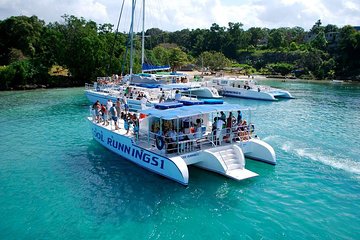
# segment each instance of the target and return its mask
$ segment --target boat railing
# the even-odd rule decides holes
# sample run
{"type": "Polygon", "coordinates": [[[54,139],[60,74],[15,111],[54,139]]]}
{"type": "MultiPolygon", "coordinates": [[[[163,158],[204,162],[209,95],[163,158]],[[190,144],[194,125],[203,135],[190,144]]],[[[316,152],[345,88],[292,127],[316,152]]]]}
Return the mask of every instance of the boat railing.
{"type": "MultiPolygon", "coordinates": [[[[207,148],[212,147],[220,146],[233,143],[238,142],[242,143],[248,141],[252,136],[252,131],[251,131],[245,127],[243,130],[239,130],[237,125],[231,128],[224,128],[220,130],[221,132],[219,138],[216,138],[216,130],[203,133],[199,134],[200,133],[176,134],[176,133],[172,136],[151,132],[150,131],[144,139],[143,135],[140,139],[144,142],[146,141],[148,146],[156,147],[160,150],[163,149],[166,155],[175,153],[180,154],[196,151],[207,148]]],[[[221,158],[224,160],[222,155],[220,154],[221,158]]]]}
{"type": "MultiPolygon", "coordinates": [[[[253,130],[251,123],[245,126],[240,126],[236,125],[230,128],[223,128],[220,130],[206,131],[177,134],[174,130],[174,135],[172,136],[156,133],[149,131],[148,133],[136,131],[133,124],[129,124],[129,134],[133,134],[136,141],[143,144],[148,147],[155,147],[159,150],[164,150],[165,155],[175,153],[182,154],[212,147],[220,146],[237,142],[242,144],[252,138],[253,130]],[[217,131],[221,131],[219,135],[217,135],[217,131]]],[[[97,117],[94,109],[90,105],[89,110],[89,114],[92,118],[92,120],[101,123],[107,120],[112,130],[115,126],[115,124],[111,118],[111,114],[107,111],[106,118],[108,120],[102,119],[101,115],[97,117]]],[[[118,126],[123,129],[125,128],[125,123],[119,119],[118,126]]],[[[224,161],[223,157],[220,152],[220,156],[224,161]]]]}
{"type": "Polygon", "coordinates": [[[88,90],[94,89],[94,84],[85,83],[85,89],[88,90]]]}
{"type": "MultiPolygon", "coordinates": [[[[173,136],[168,136],[166,133],[165,135],[152,132],[149,132],[147,138],[147,145],[150,147],[156,147],[160,150],[165,150],[165,155],[174,153],[181,154],[196,151],[204,148],[204,145],[215,146],[214,142],[212,142],[210,138],[206,135],[199,137],[196,136],[196,133],[181,134],[177,134],[173,136]]],[[[139,138],[144,140],[144,137],[139,138]]]]}

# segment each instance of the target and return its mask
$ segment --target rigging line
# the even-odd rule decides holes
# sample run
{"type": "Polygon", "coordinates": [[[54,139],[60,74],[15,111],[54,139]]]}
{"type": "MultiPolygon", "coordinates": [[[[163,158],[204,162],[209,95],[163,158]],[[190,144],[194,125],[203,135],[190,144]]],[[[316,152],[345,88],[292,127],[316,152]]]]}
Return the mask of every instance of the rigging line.
{"type": "Polygon", "coordinates": [[[125,0],[123,0],[120,13],[119,16],[119,17],[116,30],[114,39],[111,51],[109,67],[108,68],[108,76],[110,76],[110,71],[112,67],[112,57],[114,53],[115,45],[119,32],[118,31],[122,15],[123,11],[124,4],[125,0]]]}
{"type": "Polygon", "coordinates": [[[132,80],[133,69],[134,57],[134,51],[133,53],[134,47],[134,16],[135,12],[136,0],[132,0],[132,12],[131,21],[131,25],[130,30],[131,28],[130,35],[130,69],[130,73],[129,71],[130,77],[130,83],[132,80]]]}
{"type": "Polygon", "coordinates": [[[136,0],[132,0],[131,13],[131,18],[129,30],[128,36],[126,44],[126,50],[124,55],[124,59],[122,64],[121,75],[122,77],[124,74],[125,68],[125,64],[127,61],[127,56],[129,48],[129,47],[131,48],[130,53],[130,60],[129,73],[132,74],[132,60],[133,50],[131,46],[133,43],[132,36],[133,38],[133,20],[134,12],[136,4],[136,0]]]}

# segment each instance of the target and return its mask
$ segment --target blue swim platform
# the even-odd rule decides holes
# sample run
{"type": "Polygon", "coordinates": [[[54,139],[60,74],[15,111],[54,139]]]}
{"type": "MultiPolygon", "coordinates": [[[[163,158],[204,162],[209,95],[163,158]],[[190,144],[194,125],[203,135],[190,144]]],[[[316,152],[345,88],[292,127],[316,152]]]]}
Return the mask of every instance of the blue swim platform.
{"type": "Polygon", "coordinates": [[[194,99],[196,100],[179,100],[177,101],[184,104],[182,105],[187,105],[185,106],[191,105],[195,105],[204,104],[204,101],[198,100],[194,99]]]}
{"type": "Polygon", "coordinates": [[[180,102],[162,102],[164,103],[155,104],[155,108],[158,109],[162,109],[177,108],[183,106],[184,104],[180,102]]]}
{"type": "Polygon", "coordinates": [[[225,102],[221,99],[203,99],[201,100],[205,103],[203,104],[222,104],[225,102]]]}

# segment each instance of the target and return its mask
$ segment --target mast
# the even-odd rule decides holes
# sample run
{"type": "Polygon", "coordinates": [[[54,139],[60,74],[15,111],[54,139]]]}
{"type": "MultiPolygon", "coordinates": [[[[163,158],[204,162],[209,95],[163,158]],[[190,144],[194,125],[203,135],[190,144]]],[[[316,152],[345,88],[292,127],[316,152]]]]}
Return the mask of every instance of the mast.
{"type": "Polygon", "coordinates": [[[133,29],[134,22],[135,6],[135,0],[132,0],[132,11],[131,18],[130,35],[130,40],[131,44],[130,51],[130,83],[132,79],[133,65],[133,40],[134,36],[133,29]]]}
{"type": "Polygon", "coordinates": [[[141,62],[142,74],[143,72],[144,56],[144,47],[145,31],[144,33],[145,29],[145,25],[144,27],[145,23],[145,0],[143,0],[143,8],[142,25],[142,47],[141,58],[141,62]]]}

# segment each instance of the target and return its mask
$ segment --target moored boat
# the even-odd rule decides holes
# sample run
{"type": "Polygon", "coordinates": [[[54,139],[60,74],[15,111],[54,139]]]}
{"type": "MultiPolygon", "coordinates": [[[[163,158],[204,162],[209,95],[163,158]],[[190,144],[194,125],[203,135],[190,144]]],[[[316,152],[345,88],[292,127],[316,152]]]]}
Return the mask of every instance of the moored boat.
{"type": "Polygon", "coordinates": [[[102,145],[120,156],[149,170],[187,186],[189,179],[188,165],[193,165],[225,176],[236,180],[240,180],[256,176],[257,174],[245,168],[245,156],[250,158],[272,164],[276,164],[275,152],[270,145],[255,136],[253,125],[249,123],[245,126],[238,124],[232,116],[238,111],[249,112],[251,118],[251,109],[241,109],[240,105],[229,104],[203,105],[199,108],[198,104],[184,106],[178,102],[170,109],[164,105],[171,106],[169,103],[158,104],[153,108],[140,111],[138,119],[133,115],[132,120],[125,117],[117,122],[120,129],[116,130],[114,124],[104,125],[96,121],[95,115],[88,117],[94,139],[102,145]],[[223,123],[220,119],[220,112],[228,113],[227,128],[223,128],[223,123]],[[133,128],[128,128],[133,120],[133,128]]]}
{"type": "Polygon", "coordinates": [[[241,79],[233,77],[216,77],[212,79],[203,83],[204,86],[209,87],[213,87],[217,89],[221,95],[234,97],[254,99],[271,101],[275,101],[279,98],[283,98],[292,99],[293,97],[288,91],[284,90],[261,85],[257,85],[256,82],[251,79],[241,79]]]}

